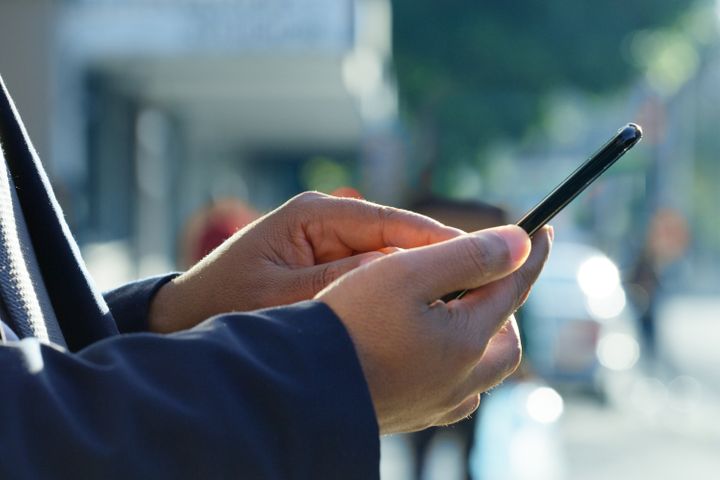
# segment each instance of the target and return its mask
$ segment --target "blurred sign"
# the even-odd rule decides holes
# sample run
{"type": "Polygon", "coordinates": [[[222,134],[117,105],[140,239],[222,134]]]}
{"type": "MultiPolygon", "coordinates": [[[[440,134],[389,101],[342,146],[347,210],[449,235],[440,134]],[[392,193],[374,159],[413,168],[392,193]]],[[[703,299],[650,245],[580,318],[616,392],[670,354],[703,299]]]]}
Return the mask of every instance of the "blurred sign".
{"type": "Polygon", "coordinates": [[[290,51],[303,50],[338,52],[348,50],[353,44],[353,0],[212,0],[208,1],[188,0],[130,0],[122,2],[103,0],[80,0],[63,4],[61,35],[65,46],[85,54],[131,54],[219,52],[290,51]]]}

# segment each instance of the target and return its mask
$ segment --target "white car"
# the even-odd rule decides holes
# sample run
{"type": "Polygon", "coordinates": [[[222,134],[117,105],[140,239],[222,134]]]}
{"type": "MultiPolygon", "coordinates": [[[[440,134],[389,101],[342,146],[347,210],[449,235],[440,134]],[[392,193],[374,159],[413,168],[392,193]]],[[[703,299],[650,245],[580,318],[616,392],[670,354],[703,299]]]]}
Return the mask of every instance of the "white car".
{"type": "Polygon", "coordinates": [[[640,355],[635,322],[622,285],[618,269],[614,262],[598,249],[584,244],[556,242],[553,246],[553,252],[522,313],[521,322],[525,337],[525,355],[533,371],[554,386],[572,385],[604,397],[603,381],[605,372],[616,370],[628,370],[634,366],[640,355]]]}

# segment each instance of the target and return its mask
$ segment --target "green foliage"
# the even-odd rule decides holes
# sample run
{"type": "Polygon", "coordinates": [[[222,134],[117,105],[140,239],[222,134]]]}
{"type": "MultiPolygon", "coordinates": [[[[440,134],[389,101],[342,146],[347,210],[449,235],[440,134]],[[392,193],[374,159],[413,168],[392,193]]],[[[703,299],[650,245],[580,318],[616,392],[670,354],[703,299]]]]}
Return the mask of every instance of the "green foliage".
{"type": "Polygon", "coordinates": [[[303,189],[308,190],[316,190],[328,194],[339,188],[352,185],[352,175],[346,165],[331,158],[323,156],[317,156],[310,159],[303,165],[300,177],[301,177],[303,189]]]}
{"type": "Polygon", "coordinates": [[[699,0],[610,0],[598,1],[542,0],[515,2],[492,0],[394,0],[394,59],[403,110],[408,116],[411,124],[430,143],[429,161],[455,162],[477,158],[478,152],[495,140],[506,138],[519,139],[540,121],[549,101],[555,93],[567,89],[598,95],[611,93],[629,84],[641,67],[631,60],[630,40],[633,33],[665,27],[672,24],[699,0]]]}

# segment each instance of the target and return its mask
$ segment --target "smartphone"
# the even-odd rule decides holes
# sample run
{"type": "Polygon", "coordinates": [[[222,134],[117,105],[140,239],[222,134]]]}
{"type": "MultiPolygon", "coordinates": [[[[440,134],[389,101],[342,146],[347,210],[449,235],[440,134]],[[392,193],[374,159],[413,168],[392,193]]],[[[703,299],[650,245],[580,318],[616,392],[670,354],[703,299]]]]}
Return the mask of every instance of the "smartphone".
{"type": "MultiPolygon", "coordinates": [[[[629,150],[639,142],[642,136],[642,129],[638,124],[630,123],[624,127],[592,156],[572,173],[549,194],[518,221],[517,225],[524,229],[531,237],[554,217],[603,173],[629,150]]],[[[455,299],[459,299],[468,292],[467,291],[455,292],[442,298],[446,302],[455,299]]]]}
{"type": "Polygon", "coordinates": [[[618,131],[616,135],[612,138],[583,164],[579,167],[538,204],[525,214],[517,224],[527,232],[529,236],[533,236],[536,232],[546,224],[630,149],[638,143],[642,136],[642,128],[638,125],[630,123],[618,131]]]}

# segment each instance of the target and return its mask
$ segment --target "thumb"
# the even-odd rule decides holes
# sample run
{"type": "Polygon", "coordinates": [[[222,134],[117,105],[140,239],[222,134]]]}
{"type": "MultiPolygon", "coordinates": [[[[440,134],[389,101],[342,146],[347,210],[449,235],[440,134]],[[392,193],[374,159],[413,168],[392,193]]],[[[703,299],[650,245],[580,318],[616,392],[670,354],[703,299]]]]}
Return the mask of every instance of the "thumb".
{"type": "Polygon", "coordinates": [[[400,285],[408,286],[408,290],[419,296],[426,302],[432,302],[451,292],[477,288],[502,278],[517,270],[525,261],[530,253],[531,245],[528,235],[520,227],[509,225],[466,234],[444,242],[397,253],[377,264],[377,268],[382,268],[387,278],[392,278],[400,285]]]}

